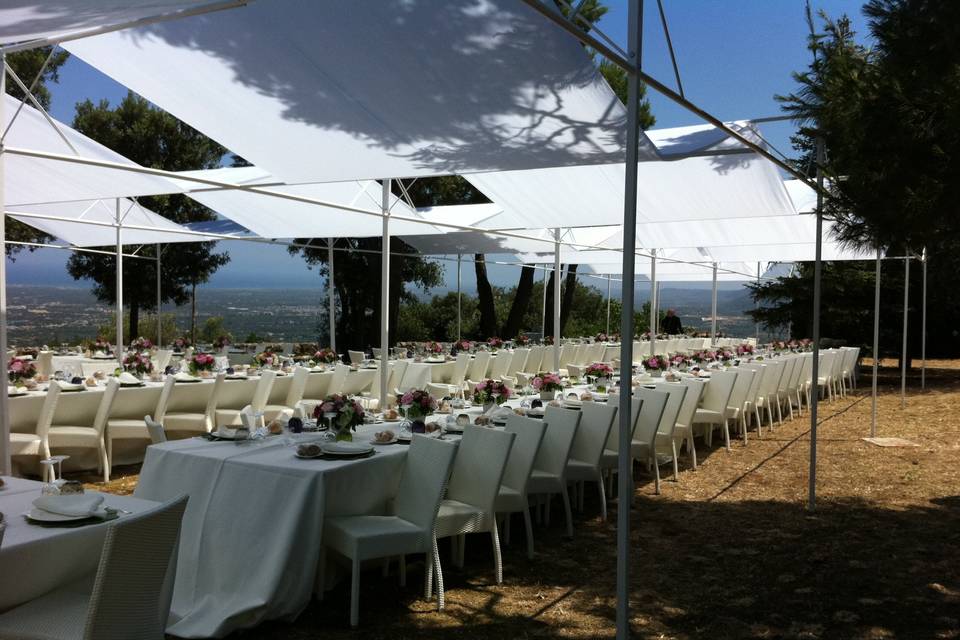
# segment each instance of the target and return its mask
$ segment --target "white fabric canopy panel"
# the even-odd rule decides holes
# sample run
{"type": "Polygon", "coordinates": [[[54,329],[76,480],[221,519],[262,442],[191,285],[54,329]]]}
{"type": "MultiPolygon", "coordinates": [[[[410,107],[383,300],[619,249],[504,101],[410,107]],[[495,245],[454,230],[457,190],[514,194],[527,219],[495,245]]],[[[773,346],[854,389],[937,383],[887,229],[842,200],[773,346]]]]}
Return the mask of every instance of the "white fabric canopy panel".
{"type": "MultiPolygon", "coordinates": [[[[549,229],[533,230],[515,229],[508,232],[524,237],[507,236],[480,232],[453,232],[440,235],[423,235],[405,236],[404,240],[422,253],[430,255],[444,255],[460,253],[511,254],[525,254],[529,262],[553,264],[555,247],[554,231],[549,229]]],[[[598,245],[610,232],[610,228],[589,228],[561,229],[561,261],[568,262],[567,257],[576,255],[576,245],[598,245]]],[[[491,211],[490,205],[464,205],[445,207],[434,207],[432,211],[444,213],[446,218],[456,215],[461,211],[466,210],[465,218],[475,217],[479,212],[474,213],[468,209],[483,207],[491,211]]]]}
{"type": "MultiPolygon", "coordinates": [[[[5,202],[8,209],[13,209],[21,205],[56,202],[89,201],[106,198],[174,193],[181,190],[164,178],[124,171],[55,160],[33,158],[12,154],[5,154],[5,202]]],[[[76,155],[41,113],[29,105],[24,105],[3,142],[6,146],[66,155],[76,155]]],[[[54,120],[62,133],[81,157],[118,163],[130,166],[139,166],[123,156],[94,141],[65,125],[54,120]]],[[[21,102],[5,94],[4,129],[8,126],[21,102]]]]}
{"type": "MultiPolygon", "coordinates": [[[[114,224],[116,217],[116,200],[82,201],[41,205],[26,205],[17,207],[15,211],[72,219],[77,221],[40,219],[9,213],[12,217],[77,247],[116,246],[116,228],[90,223],[95,222],[114,224]]],[[[208,237],[177,232],[188,232],[187,228],[171,221],[130,200],[124,199],[119,201],[122,225],[148,227],[152,229],[121,229],[123,245],[210,241],[208,237]]],[[[14,210],[8,207],[8,213],[14,210]]]]}
{"type": "MultiPolygon", "coordinates": [[[[712,282],[712,266],[708,265],[701,266],[693,265],[662,263],[658,261],[656,280],[666,282],[712,282]]],[[[733,263],[718,263],[718,269],[717,280],[721,282],[737,282],[755,280],[755,275],[750,276],[750,268],[748,264],[735,262],[733,263]]],[[[622,275],[622,263],[581,263],[577,270],[589,273],[618,276],[622,275]]],[[[645,266],[642,259],[636,263],[636,277],[638,282],[650,282],[650,271],[649,258],[645,266]]],[[[753,269],[755,274],[756,265],[753,269]]]]}
{"type": "MultiPolygon", "coordinates": [[[[691,157],[667,162],[639,162],[637,222],[641,224],[666,221],[697,221],[795,214],[795,210],[776,168],[771,162],[752,152],[731,153],[730,143],[710,143],[718,136],[705,134],[701,126],[648,132],[651,138],[670,141],[667,146],[688,154],[703,147],[722,147],[716,154],[691,157]]],[[[490,199],[503,207],[506,212],[493,220],[500,228],[519,227],[535,228],[576,226],[588,221],[592,225],[609,225],[622,223],[625,165],[618,163],[598,165],[495,172],[466,175],[467,179],[490,199]]]]}
{"type": "MultiPolygon", "coordinates": [[[[579,43],[526,5],[508,0],[469,0],[418,2],[275,0],[67,43],[69,51],[248,160],[291,183],[433,175],[623,161],[625,110],[579,43]]],[[[644,159],[656,159],[654,147],[644,138],[640,153],[644,159]]]]}

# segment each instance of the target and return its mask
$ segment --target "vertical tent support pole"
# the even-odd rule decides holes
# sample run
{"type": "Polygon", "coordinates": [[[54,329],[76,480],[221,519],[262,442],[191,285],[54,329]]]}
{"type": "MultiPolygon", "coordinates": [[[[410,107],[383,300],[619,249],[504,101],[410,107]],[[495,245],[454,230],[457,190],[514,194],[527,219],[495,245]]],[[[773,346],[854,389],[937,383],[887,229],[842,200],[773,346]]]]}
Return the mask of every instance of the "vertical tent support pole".
{"type": "MultiPolygon", "coordinates": [[[[0,456],[0,474],[8,474],[12,471],[10,455],[10,437],[8,386],[5,382],[0,390],[0,447],[2,447],[2,456],[0,456]]],[[[6,259],[4,250],[4,255],[0,257],[0,354],[7,360],[7,298],[6,259]]],[[[0,141],[0,238],[5,239],[5,215],[1,215],[5,210],[5,157],[2,139],[0,141]]],[[[5,97],[6,71],[5,52],[0,48],[0,98],[5,97]]],[[[5,100],[0,99],[0,123],[6,122],[5,112],[5,100]]]]}
{"type": "Polygon", "coordinates": [[[877,380],[879,357],[879,324],[881,281],[881,249],[877,248],[875,275],[874,325],[873,342],[872,392],[871,424],[870,437],[876,437],[877,409],[877,380]]]}
{"type": "Polygon", "coordinates": [[[633,71],[628,76],[628,90],[624,197],[622,275],[621,289],[622,303],[621,312],[620,377],[618,451],[617,565],[616,586],[616,640],[628,640],[630,636],[629,572],[630,538],[630,517],[633,494],[632,461],[630,454],[632,431],[630,420],[632,399],[632,338],[634,334],[634,301],[636,226],[639,126],[638,114],[639,100],[639,78],[641,69],[642,19],[642,0],[630,0],[628,7],[628,47],[627,56],[633,71]]]}
{"type": "Polygon", "coordinates": [[[550,272],[550,268],[545,266],[543,273],[543,289],[542,312],[542,316],[541,327],[543,327],[544,333],[543,337],[546,338],[546,298],[548,283],[548,273],[550,272]]]}
{"type": "Polygon", "coordinates": [[[462,326],[461,295],[461,284],[462,286],[461,270],[462,254],[458,253],[457,256],[457,341],[461,340],[462,326]]]}
{"type": "Polygon", "coordinates": [[[905,408],[906,377],[908,357],[907,347],[908,331],[908,315],[909,293],[910,261],[910,257],[905,257],[905,271],[903,317],[902,345],[901,366],[901,408],[905,408]]]}
{"type": "MultiPolygon", "coordinates": [[[[758,346],[759,344],[759,329],[760,325],[759,320],[755,324],[755,340],[758,346]]],[[[761,276],[761,264],[759,261],[757,264],[757,285],[760,286],[761,276]]],[[[756,308],[759,312],[759,302],[758,300],[756,308]]]]}
{"type": "Polygon", "coordinates": [[[606,325],[606,332],[609,337],[610,331],[610,325],[611,303],[611,275],[607,273],[607,302],[606,325]]]}
{"type": "Polygon", "coordinates": [[[116,199],[115,204],[116,240],[116,345],[115,354],[118,358],[122,358],[123,332],[123,281],[122,276],[123,266],[121,226],[120,200],[116,199]]]}
{"type": "Polygon", "coordinates": [[[554,232],[555,240],[554,270],[554,287],[553,310],[554,321],[553,326],[554,341],[553,350],[553,371],[559,371],[559,367],[561,343],[560,333],[561,295],[560,248],[560,228],[555,228],[554,232]]]}
{"type": "Polygon", "coordinates": [[[335,288],[334,243],[334,238],[328,238],[328,307],[329,335],[330,349],[336,352],[336,307],[335,288]]]}
{"type": "Polygon", "coordinates": [[[656,324],[656,307],[657,303],[656,288],[656,249],[651,250],[651,273],[650,314],[648,322],[649,326],[650,342],[650,354],[651,358],[655,354],[657,329],[656,324]]]}
{"type": "Polygon", "coordinates": [[[161,251],[162,245],[158,244],[156,246],[156,270],[157,284],[156,288],[157,298],[157,349],[162,348],[162,321],[161,276],[161,251]]]}
{"type": "Polygon", "coordinates": [[[810,418],[811,422],[810,439],[808,501],[808,510],[815,510],[816,492],[816,476],[817,430],[819,395],[820,315],[821,300],[822,248],[823,165],[825,156],[823,138],[818,138],[816,144],[817,176],[817,186],[816,231],[815,250],[812,335],[813,345],[811,377],[812,388],[810,407],[810,418]]]}
{"type": "Polygon", "coordinates": [[[382,185],[382,200],[381,204],[382,220],[382,242],[381,299],[381,328],[380,345],[381,351],[380,374],[380,399],[381,411],[385,410],[387,403],[387,369],[389,346],[388,341],[389,319],[389,287],[390,265],[390,241],[389,226],[391,183],[391,179],[384,179],[382,185]]]}
{"type": "Polygon", "coordinates": [[[926,247],[924,247],[921,260],[922,264],[922,309],[921,332],[921,357],[922,361],[921,372],[921,389],[925,391],[926,355],[926,335],[927,313],[927,269],[928,257],[926,247]]]}
{"type": "Polygon", "coordinates": [[[712,266],[712,287],[711,310],[711,346],[715,345],[717,340],[717,286],[718,266],[715,261],[712,266]]]}

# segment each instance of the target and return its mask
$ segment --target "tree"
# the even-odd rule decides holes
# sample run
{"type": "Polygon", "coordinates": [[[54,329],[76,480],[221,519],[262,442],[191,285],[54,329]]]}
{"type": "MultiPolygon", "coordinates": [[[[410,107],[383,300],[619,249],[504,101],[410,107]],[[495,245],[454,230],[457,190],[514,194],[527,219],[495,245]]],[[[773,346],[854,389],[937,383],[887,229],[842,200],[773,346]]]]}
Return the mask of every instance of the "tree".
{"type": "Polygon", "coordinates": [[[515,337],[524,327],[522,323],[526,310],[529,305],[530,295],[533,289],[535,271],[534,266],[525,264],[522,268],[520,278],[514,294],[509,313],[501,331],[501,335],[510,338],[515,337]]]}
{"type": "MultiPolygon", "coordinates": [[[[89,100],[77,104],[73,126],[79,131],[139,164],[149,167],[172,171],[218,167],[226,151],[223,147],[132,93],[128,94],[113,110],[105,99],[95,105],[89,100]]],[[[181,305],[187,302],[196,285],[207,281],[214,272],[229,261],[228,253],[214,253],[215,242],[177,243],[175,252],[168,252],[166,259],[161,260],[161,293],[163,301],[181,305]]],[[[125,259],[123,263],[124,302],[129,305],[131,335],[137,335],[140,310],[156,308],[156,264],[153,260],[125,259]]],[[[90,279],[94,281],[93,291],[100,301],[115,305],[116,257],[100,254],[76,253],[68,260],[68,272],[76,279],[90,279]]],[[[184,223],[216,219],[213,212],[197,202],[180,194],[139,198],[144,206],[175,222],[184,223]]],[[[140,255],[156,257],[156,246],[142,250],[140,255]]],[[[116,247],[103,247],[112,251],[116,247]]]]}
{"type": "MultiPolygon", "coordinates": [[[[59,82],[59,70],[69,57],[67,51],[59,50],[52,54],[54,48],[50,46],[9,53],[6,57],[6,62],[28,88],[33,84],[32,94],[44,109],[49,109],[51,102],[51,94],[47,83],[59,82]],[[44,68],[44,61],[48,62],[44,68]]],[[[5,252],[7,257],[13,260],[16,254],[24,249],[34,251],[38,248],[19,244],[10,244],[14,242],[24,242],[45,243],[50,242],[55,238],[43,232],[15,219],[7,217],[5,222],[6,236],[5,252]]],[[[21,100],[25,95],[16,82],[8,80],[6,84],[6,93],[21,100]]]]}

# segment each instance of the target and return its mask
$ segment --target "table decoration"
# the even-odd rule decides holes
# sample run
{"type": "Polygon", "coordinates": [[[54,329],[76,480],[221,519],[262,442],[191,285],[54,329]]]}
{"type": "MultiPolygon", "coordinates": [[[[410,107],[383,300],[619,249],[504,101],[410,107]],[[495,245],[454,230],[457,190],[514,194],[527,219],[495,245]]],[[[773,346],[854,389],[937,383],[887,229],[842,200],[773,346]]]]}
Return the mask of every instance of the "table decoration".
{"type": "Polygon", "coordinates": [[[425,418],[433,413],[437,408],[436,400],[425,390],[415,389],[406,392],[402,395],[399,402],[400,406],[400,411],[403,416],[412,422],[411,431],[414,433],[426,433],[425,418]]]}
{"type": "Polygon", "coordinates": [[[490,350],[495,352],[503,347],[503,340],[495,336],[493,336],[487,339],[487,346],[490,350]]]}
{"type": "Polygon", "coordinates": [[[364,416],[364,409],[356,400],[341,394],[333,394],[327,396],[322,403],[317,405],[314,410],[314,417],[319,421],[323,420],[330,429],[336,432],[336,440],[341,441],[352,441],[352,431],[356,431],[357,426],[363,424],[364,416]]]}
{"type": "Polygon", "coordinates": [[[273,367],[279,365],[280,357],[268,348],[268,349],[255,355],[253,359],[255,364],[259,367],[273,367]]]}
{"type": "Polygon", "coordinates": [[[8,363],[8,375],[9,381],[15,383],[18,387],[25,381],[33,378],[36,374],[36,367],[32,362],[19,357],[12,357],[8,363]]]}
{"type": "Polygon", "coordinates": [[[129,347],[131,351],[134,351],[139,353],[149,351],[154,347],[152,341],[141,336],[131,341],[129,347]]]}
{"type": "Polygon", "coordinates": [[[485,414],[495,406],[507,401],[512,396],[512,391],[503,382],[487,379],[478,383],[474,389],[472,400],[474,404],[482,406],[485,414]]]}
{"type": "Polygon", "coordinates": [[[122,368],[124,372],[135,375],[139,378],[146,374],[150,373],[153,369],[153,364],[148,353],[137,351],[131,351],[122,359],[122,368]]]}
{"type": "Polygon", "coordinates": [[[659,377],[669,368],[670,364],[669,360],[665,357],[660,355],[654,355],[643,360],[644,369],[653,377],[659,377]]]}
{"type": "Polygon", "coordinates": [[[224,349],[232,343],[232,335],[228,333],[220,335],[213,341],[212,345],[215,349],[220,350],[224,349]]]}
{"type": "Polygon", "coordinates": [[[473,343],[469,340],[465,339],[460,339],[454,343],[452,350],[459,352],[464,351],[468,352],[472,351],[473,347],[473,343]]]}
{"type": "Polygon", "coordinates": [[[594,379],[597,391],[605,392],[610,387],[610,380],[613,374],[613,370],[611,366],[601,362],[595,362],[587,367],[584,374],[588,379],[594,379]]]}
{"type": "Polygon", "coordinates": [[[438,342],[431,341],[425,342],[423,348],[425,353],[437,355],[443,353],[443,347],[438,342]]]}
{"type": "Polygon", "coordinates": [[[594,338],[594,342],[599,343],[603,343],[608,341],[608,336],[606,333],[600,332],[594,338]]]}
{"type": "Polygon", "coordinates": [[[552,335],[545,335],[542,340],[542,344],[545,346],[551,346],[554,344],[554,340],[552,335]]]}
{"type": "Polygon", "coordinates": [[[213,371],[216,363],[214,356],[207,354],[195,354],[190,359],[188,363],[188,369],[192,375],[197,375],[202,372],[208,372],[213,371]]]}
{"type": "Polygon", "coordinates": [[[554,399],[557,391],[562,391],[563,385],[560,376],[554,373],[546,372],[539,372],[531,381],[531,385],[539,394],[541,401],[548,401],[554,399]]]}
{"type": "Polygon", "coordinates": [[[312,359],[314,363],[332,364],[338,361],[338,355],[332,348],[325,348],[319,350],[314,353],[312,359]]]}
{"type": "Polygon", "coordinates": [[[525,347],[530,343],[530,339],[527,335],[523,334],[518,334],[513,341],[516,346],[525,347]]]}

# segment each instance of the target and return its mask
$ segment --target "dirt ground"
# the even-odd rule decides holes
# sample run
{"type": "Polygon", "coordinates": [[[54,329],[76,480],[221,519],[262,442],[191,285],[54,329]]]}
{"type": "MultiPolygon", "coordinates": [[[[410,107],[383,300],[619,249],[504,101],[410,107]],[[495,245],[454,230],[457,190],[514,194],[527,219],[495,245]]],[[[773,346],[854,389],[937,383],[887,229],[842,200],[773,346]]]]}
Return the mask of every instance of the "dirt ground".
{"type": "MultiPolygon", "coordinates": [[[[911,370],[905,409],[900,407],[899,372],[885,360],[880,382],[878,435],[906,438],[919,446],[900,448],[879,447],[860,440],[870,431],[869,379],[847,398],[821,404],[818,444],[816,511],[806,510],[810,445],[808,413],[758,437],[752,430],[747,447],[737,441],[730,453],[698,443],[699,469],[690,470],[683,455],[679,482],[665,481],[659,497],[644,472],[638,474],[631,528],[631,624],[635,638],[960,638],[960,361],[928,361],[926,392],[919,391],[919,368],[911,370]]],[[[562,537],[562,516],[547,527],[534,525],[537,557],[526,560],[521,521],[514,522],[512,544],[504,550],[504,585],[494,585],[489,536],[469,537],[464,570],[444,565],[447,605],[442,613],[422,597],[423,561],[411,561],[407,588],[399,588],[395,574],[383,579],[378,571],[366,573],[361,584],[361,635],[348,629],[349,583],[338,585],[322,603],[314,603],[293,623],[269,623],[236,636],[261,639],[338,638],[449,638],[613,637],[614,614],[616,504],[607,523],[601,522],[595,490],[589,487],[584,513],[575,515],[575,538],[562,537]]],[[[135,474],[112,482],[109,491],[132,491],[135,474]]],[[[441,546],[441,561],[450,556],[441,546]]]]}

